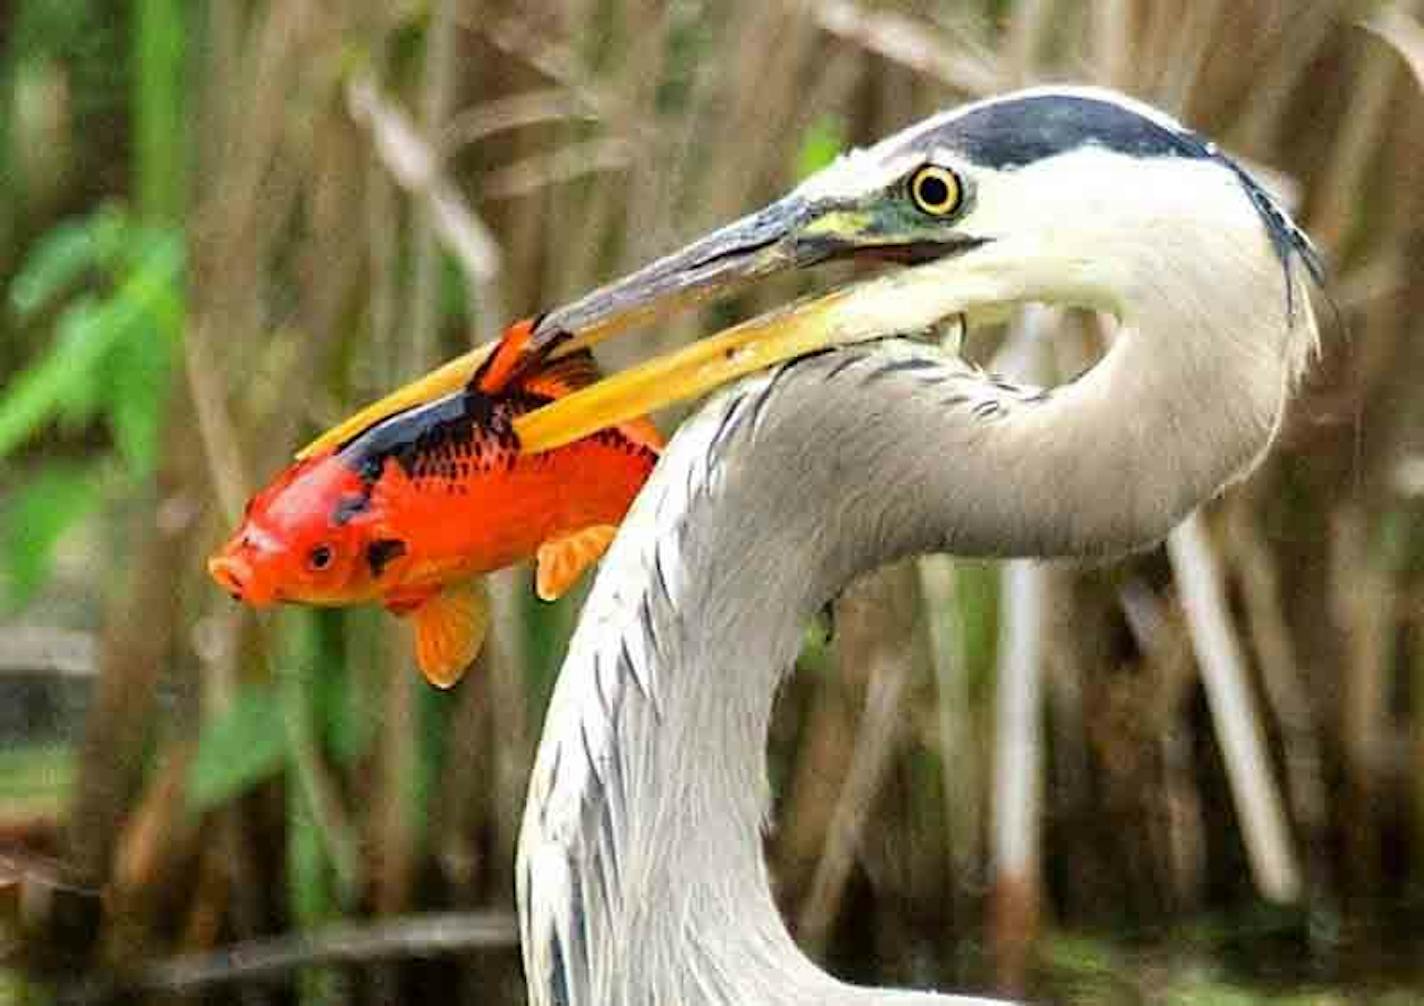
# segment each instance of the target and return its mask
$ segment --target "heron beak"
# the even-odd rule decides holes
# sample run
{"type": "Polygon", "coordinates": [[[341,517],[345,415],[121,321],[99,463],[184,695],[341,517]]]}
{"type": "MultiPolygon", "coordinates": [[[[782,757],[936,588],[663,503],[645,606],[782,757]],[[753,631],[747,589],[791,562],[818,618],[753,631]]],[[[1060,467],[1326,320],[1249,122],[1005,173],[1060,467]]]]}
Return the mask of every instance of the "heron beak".
{"type": "Polygon", "coordinates": [[[514,429],[523,450],[532,454],[562,446],[602,429],[707,392],[738,377],[764,369],[786,359],[812,352],[833,341],[840,309],[850,291],[842,290],[761,316],[611,376],[514,420],[514,429]]]}
{"type": "Polygon", "coordinates": [[[915,232],[878,205],[812,198],[799,189],[760,210],[718,230],[653,263],[542,316],[517,351],[522,360],[533,362],[559,352],[590,346],[618,332],[727,293],[775,273],[812,266],[832,259],[861,258],[911,265],[930,261],[962,249],[971,240],[935,229],[915,232]]]}
{"type": "Polygon", "coordinates": [[[983,268],[973,258],[948,255],[932,262],[851,285],[778,309],[616,374],[515,419],[513,428],[526,452],[534,453],[562,446],[598,430],[705,393],[735,379],[768,368],[780,362],[827,348],[887,337],[919,335],[938,330],[942,322],[954,316],[967,325],[970,313],[1003,301],[1005,291],[992,262],[983,268]]]}
{"type": "Polygon", "coordinates": [[[819,246],[802,240],[803,229],[815,216],[815,207],[795,191],[759,211],[719,229],[679,250],[541,317],[521,351],[527,359],[543,359],[557,347],[579,348],[591,345],[615,333],[737,289],[747,283],[783,270],[810,265],[826,257],[819,246]]]}
{"type": "Polygon", "coordinates": [[[596,430],[699,395],[736,378],[833,344],[907,333],[932,327],[954,310],[934,313],[943,298],[919,286],[915,276],[986,242],[939,227],[916,226],[875,201],[817,199],[798,191],[566,306],[544,315],[519,345],[507,342],[496,349],[494,359],[505,373],[596,342],[632,326],[706,300],[778,272],[846,258],[896,262],[912,268],[777,310],[608,378],[515,420],[515,429],[525,451],[536,452],[567,444],[596,430]]]}

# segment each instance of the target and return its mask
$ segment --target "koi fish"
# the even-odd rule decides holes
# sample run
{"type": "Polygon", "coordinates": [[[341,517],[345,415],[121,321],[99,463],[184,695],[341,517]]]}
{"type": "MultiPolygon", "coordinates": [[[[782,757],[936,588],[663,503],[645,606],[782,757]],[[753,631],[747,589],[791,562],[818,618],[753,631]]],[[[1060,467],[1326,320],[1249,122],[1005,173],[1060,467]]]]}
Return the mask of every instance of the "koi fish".
{"type": "MultiPolygon", "coordinates": [[[[534,556],[537,595],[549,601],[561,595],[600,557],[659,456],[663,439],[648,419],[639,418],[540,454],[521,454],[512,420],[596,380],[598,375],[589,352],[583,350],[540,364],[527,373],[496,372],[465,358],[378,402],[303,450],[296,461],[249,501],[241,526],[208,563],[210,575],[239,601],[260,606],[282,601],[333,606],[378,602],[414,626],[417,661],[426,678],[441,688],[453,685],[478,653],[488,625],[487,603],[476,577],[534,556]]],[[[528,320],[510,328],[517,335],[533,326],[528,320]]]]}

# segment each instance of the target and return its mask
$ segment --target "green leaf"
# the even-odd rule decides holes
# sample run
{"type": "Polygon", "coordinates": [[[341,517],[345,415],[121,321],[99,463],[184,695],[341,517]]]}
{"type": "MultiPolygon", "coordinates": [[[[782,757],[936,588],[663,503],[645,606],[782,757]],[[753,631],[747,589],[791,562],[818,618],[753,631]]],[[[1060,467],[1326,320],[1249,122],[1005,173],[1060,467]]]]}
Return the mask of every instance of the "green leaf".
{"type": "Polygon", "coordinates": [[[107,322],[130,333],[145,324],[153,325],[170,334],[181,331],[184,308],[181,285],[184,256],[183,240],[176,231],[159,228],[134,228],[121,234],[123,245],[117,252],[123,261],[125,275],[106,305],[111,313],[107,322]]]}
{"type": "Polygon", "coordinates": [[[10,306],[21,321],[27,320],[51,305],[63,295],[78,286],[87,273],[98,265],[92,222],[87,219],[58,224],[39,239],[11,282],[9,293],[10,306]]]}
{"type": "Polygon", "coordinates": [[[108,404],[109,423],[117,446],[132,474],[142,476],[152,473],[157,463],[164,406],[167,400],[168,379],[171,368],[169,358],[147,358],[140,354],[114,369],[112,382],[109,386],[113,393],[108,404]]]}
{"type": "Polygon", "coordinates": [[[143,337],[127,340],[111,354],[107,369],[109,378],[104,385],[109,426],[120,453],[133,474],[145,475],[151,472],[157,463],[160,435],[168,393],[174,354],[174,340],[166,337],[162,329],[157,326],[143,337]]]}
{"type": "Polygon", "coordinates": [[[132,56],[134,67],[132,100],[134,169],[139,211],[146,219],[178,222],[183,208],[185,144],[185,59],[188,33],[184,15],[189,5],[185,0],[138,0],[135,9],[132,56]]]}
{"type": "Polygon", "coordinates": [[[100,325],[92,301],[86,300],[66,311],[60,323],[59,335],[49,352],[14,378],[0,398],[0,458],[7,456],[44,424],[61,414],[72,417],[80,412],[93,386],[98,363],[123,332],[100,325]]]}
{"type": "Polygon", "coordinates": [[[56,546],[66,533],[102,501],[101,481],[95,467],[65,462],[50,462],[36,472],[13,493],[5,509],[3,528],[3,552],[7,582],[6,603],[13,608],[23,607],[49,578],[56,546]]]}
{"type": "Polygon", "coordinates": [[[79,429],[92,420],[106,399],[104,360],[113,354],[106,348],[110,340],[118,341],[118,333],[106,333],[102,304],[93,295],[85,294],[76,298],[61,314],[56,327],[57,344],[72,343],[79,361],[73,366],[66,367],[61,382],[54,388],[55,396],[50,415],[44,416],[39,422],[54,420],[70,431],[79,429]],[[94,343],[87,347],[80,347],[80,343],[94,343]]]}
{"type": "Polygon", "coordinates": [[[797,178],[804,179],[832,163],[846,145],[844,124],[838,117],[826,115],[819,118],[809,127],[803,137],[796,156],[797,178]]]}
{"type": "MultiPolygon", "coordinates": [[[[111,296],[102,300],[89,295],[74,302],[59,320],[58,337],[48,353],[13,379],[0,400],[0,459],[7,455],[47,422],[59,416],[74,420],[87,420],[99,403],[97,390],[108,385],[107,363],[114,358],[109,354],[131,350],[131,341],[154,338],[171,347],[182,328],[184,313],[181,285],[183,249],[177,234],[169,231],[128,229],[140,252],[130,271],[111,296]]],[[[126,417],[114,422],[128,424],[122,436],[130,437],[128,448],[140,459],[144,451],[143,439],[150,434],[147,417],[135,418],[128,403],[126,417]]],[[[96,235],[111,225],[96,220],[96,235]]],[[[94,238],[97,244],[109,244],[110,237],[94,238]]]]}
{"type": "Polygon", "coordinates": [[[187,799],[189,808],[196,812],[204,812],[231,800],[277,774],[287,764],[288,742],[280,694],[274,685],[244,685],[226,712],[205,727],[200,737],[197,752],[187,774],[187,799]]]}

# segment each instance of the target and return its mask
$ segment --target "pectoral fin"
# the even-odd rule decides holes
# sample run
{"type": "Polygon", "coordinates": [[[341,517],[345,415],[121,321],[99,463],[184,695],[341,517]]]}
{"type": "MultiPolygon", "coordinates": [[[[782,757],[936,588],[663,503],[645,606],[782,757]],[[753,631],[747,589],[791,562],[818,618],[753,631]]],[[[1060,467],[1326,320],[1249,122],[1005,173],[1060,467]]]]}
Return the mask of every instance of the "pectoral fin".
{"type": "Polygon", "coordinates": [[[478,654],[488,630],[489,618],[488,600],[482,581],[472,580],[446,586],[409,612],[408,616],[415,631],[416,656],[420,669],[429,682],[439,688],[448,688],[454,685],[478,654]]]}
{"type": "Polygon", "coordinates": [[[536,593],[542,600],[553,601],[565,593],[585,570],[599,559],[612,541],[617,529],[615,525],[593,525],[544,543],[538,548],[536,556],[536,593]]]}

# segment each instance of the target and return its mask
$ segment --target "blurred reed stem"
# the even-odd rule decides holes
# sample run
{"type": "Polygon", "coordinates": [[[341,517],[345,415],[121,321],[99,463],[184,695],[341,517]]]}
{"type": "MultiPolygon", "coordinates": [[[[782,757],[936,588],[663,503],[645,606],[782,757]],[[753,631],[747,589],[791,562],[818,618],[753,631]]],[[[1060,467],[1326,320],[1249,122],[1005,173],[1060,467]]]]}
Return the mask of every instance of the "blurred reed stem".
{"type": "Polygon", "coordinates": [[[134,170],[137,208],[148,221],[178,225],[188,204],[185,166],[188,147],[186,84],[188,79],[185,13],[188,8],[179,0],[137,0],[134,4],[133,96],[134,120],[134,170]]]}

